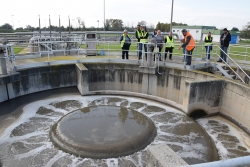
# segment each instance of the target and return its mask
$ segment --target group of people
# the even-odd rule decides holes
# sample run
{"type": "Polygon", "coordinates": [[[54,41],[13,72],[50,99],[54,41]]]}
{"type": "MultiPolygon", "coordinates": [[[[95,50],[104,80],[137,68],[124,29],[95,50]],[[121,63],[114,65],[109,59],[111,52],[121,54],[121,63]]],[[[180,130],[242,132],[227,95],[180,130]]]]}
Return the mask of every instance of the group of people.
{"type": "MultiPolygon", "coordinates": [[[[169,35],[165,37],[161,35],[161,31],[159,30],[157,30],[155,35],[152,39],[155,43],[156,48],[158,48],[160,53],[162,51],[164,42],[166,44],[165,53],[165,61],[167,57],[167,53],[169,53],[169,59],[172,60],[172,55],[174,47],[174,38],[172,35],[172,33],[169,33],[169,35]]],[[[147,52],[148,46],[147,46],[149,34],[147,31],[145,26],[143,26],[137,25],[137,29],[135,33],[135,37],[136,37],[138,44],[138,50],[139,50],[138,54],[138,58],[141,59],[142,59],[142,50],[144,47],[146,61],[147,59],[147,52]]],[[[122,59],[128,59],[129,57],[128,53],[131,43],[131,39],[129,35],[127,30],[124,30],[124,33],[121,35],[120,40],[122,51],[122,59]]],[[[154,61],[155,59],[155,54],[154,56],[154,61]]],[[[161,62],[161,57],[159,57],[160,59],[161,62]]]]}
{"type": "MultiPolygon", "coordinates": [[[[174,37],[172,36],[172,32],[170,32],[168,36],[163,37],[160,30],[155,30],[152,36],[152,38],[151,42],[155,43],[155,49],[156,47],[159,54],[160,54],[162,50],[164,45],[162,44],[165,44],[165,54],[164,59],[166,60],[169,53],[169,60],[172,60],[172,55],[174,47],[174,37]]],[[[182,43],[178,49],[183,49],[184,59],[183,61],[185,61],[187,65],[191,65],[192,59],[192,53],[195,47],[196,47],[196,43],[191,33],[189,32],[185,29],[184,29],[180,32],[182,32],[184,39],[181,40],[182,43]]],[[[145,26],[143,26],[137,25],[137,28],[135,34],[138,44],[138,58],[141,59],[142,57],[142,50],[144,47],[145,53],[145,57],[147,61],[147,57],[148,41],[149,34],[147,31],[145,26]]],[[[231,36],[229,32],[225,27],[223,30],[223,35],[222,33],[220,39],[221,47],[220,45],[221,51],[220,60],[217,61],[219,62],[226,62],[227,52],[228,47],[231,40],[231,36]]],[[[122,34],[120,39],[122,51],[122,59],[129,59],[129,54],[128,54],[131,43],[131,39],[129,35],[128,34],[127,30],[124,30],[124,34],[122,34]]],[[[206,56],[207,61],[211,60],[210,59],[210,53],[212,49],[213,43],[213,37],[211,36],[211,32],[209,32],[205,38],[204,41],[205,42],[206,56]]],[[[159,60],[161,61],[162,60],[161,55],[159,55],[159,60]]],[[[155,54],[154,56],[154,62],[155,60],[155,54]]]]}

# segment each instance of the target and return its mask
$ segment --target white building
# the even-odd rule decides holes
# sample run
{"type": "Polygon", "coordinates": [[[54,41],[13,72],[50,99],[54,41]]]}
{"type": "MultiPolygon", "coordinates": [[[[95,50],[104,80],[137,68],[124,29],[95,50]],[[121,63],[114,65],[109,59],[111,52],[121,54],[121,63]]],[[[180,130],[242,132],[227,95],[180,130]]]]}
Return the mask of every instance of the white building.
{"type": "Polygon", "coordinates": [[[193,38],[197,41],[201,41],[205,40],[203,38],[203,33],[202,35],[203,30],[211,30],[211,31],[216,29],[216,27],[214,26],[174,26],[173,25],[172,30],[173,33],[177,33],[179,35],[180,39],[183,39],[183,36],[181,32],[184,28],[185,29],[192,34],[193,38]]]}

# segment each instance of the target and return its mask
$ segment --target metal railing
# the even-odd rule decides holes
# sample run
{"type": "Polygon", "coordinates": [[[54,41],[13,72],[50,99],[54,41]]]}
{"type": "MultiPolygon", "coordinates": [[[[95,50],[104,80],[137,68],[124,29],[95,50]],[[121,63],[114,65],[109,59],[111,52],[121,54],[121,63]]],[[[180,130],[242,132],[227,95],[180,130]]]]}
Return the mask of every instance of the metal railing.
{"type": "Polygon", "coordinates": [[[182,166],[183,167],[241,167],[250,166],[250,156],[244,156],[246,157],[242,157],[230,159],[218,161],[205,163],[192,165],[182,166]]]}
{"type": "MultiPolygon", "coordinates": [[[[229,56],[230,55],[226,53],[220,46],[216,45],[215,47],[219,48],[219,49],[222,55],[223,53],[230,61],[231,62],[235,65],[236,65],[237,69],[240,69],[246,77],[250,80],[250,79],[249,75],[245,72],[237,62],[229,56]]],[[[235,70],[233,70],[232,66],[229,65],[229,61],[226,62],[225,60],[221,58],[221,57],[217,52],[216,55],[220,58],[218,59],[225,63],[226,66],[229,67],[232,72],[244,83],[245,83],[245,82],[235,70]]]]}
{"type": "MultiPolygon", "coordinates": [[[[117,56],[122,54],[121,53],[120,41],[81,41],[77,40],[65,41],[48,41],[50,40],[43,41],[37,40],[32,43],[28,43],[26,48],[28,48],[31,50],[21,54],[14,54],[13,49],[14,45],[8,45],[9,50],[13,51],[5,54],[5,58],[8,62],[9,71],[15,70],[15,66],[16,56],[19,60],[24,55],[31,55],[26,57],[31,59],[32,54],[43,57],[47,57],[47,62],[51,61],[51,56],[59,55],[63,56],[70,55],[75,55],[82,59],[84,58],[79,56],[86,53],[87,51],[96,50],[96,55],[101,55],[100,52],[102,51],[106,53],[104,58],[121,58],[117,56]],[[96,43],[96,48],[89,49],[85,46],[89,42],[96,43]]],[[[204,62],[201,60],[205,60],[207,56],[206,55],[204,44],[197,43],[192,55],[193,64],[191,69],[202,63],[208,65],[214,61],[214,66],[216,63],[216,59],[220,58],[219,53],[220,55],[221,49],[219,45],[213,45],[214,49],[211,52],[211,62],[204,62]]],[[[229,51],[227,55],[229,62],[225,63],[230,69],[241,81],[245,83],[244,81],[230,65],[232,63],[245,74],[249,80],[250,78],[247,74],[240,66],[231,56],[244,56],[245,58],[250,60],[250,53],[248,54],[250,50],[248,45],[244,46],[234,45],[229,47],[229,51]],[[246,50],[243,52],[239,51],[235,51],[231,48],[237,48],[240,47],[246,50]]],[[[138,54],[139,50],[137,42],[132,42],[129,50],[130,56],[140,64],[145,65],[145,54],[152,54],[151,51],[144,51],[144,48],[142,48],[142,60],[139,60],[138,54]]],[[[185,57],[190,56],[181,51],[177,51],[176,48],[182,44],[180,43],[175,43],[175,48],[173,54],[172,52],[173,59],[181,61],[175,61],[175,63],[180,64],[182,63],[184,69],[187,67],[185,57]]],[[[171,62],[164,59],[166,43],[162,43],[163,48],[161,52],[152,52],[158,56],[156,56],[154,65],[157,66],[161,65],[165,66],[171,62]],[[160,54],[163,59],[160,63],[159,59],[160,54]]],[[[26,61],[19,62],[17,64],[24,63],[26,61]]],[[[147,46],[151,45],[150,41],[147,46]]],[[[96,57],[90,57],[93,59],[96,57]]],[[[19,45],[16,46],[20,47],[19,45]]]]}

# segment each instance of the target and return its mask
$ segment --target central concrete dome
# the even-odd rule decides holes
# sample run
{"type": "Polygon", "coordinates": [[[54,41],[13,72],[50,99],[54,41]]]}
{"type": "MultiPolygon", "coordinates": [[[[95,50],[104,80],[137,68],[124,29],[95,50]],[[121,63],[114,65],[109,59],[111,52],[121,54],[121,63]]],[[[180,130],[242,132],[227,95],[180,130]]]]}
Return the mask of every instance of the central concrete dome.
{"type": "Polygon", "coordinates": [[[155,137],[157,133],[155,125],[149,118],[138,112],[124,107],[110,106],[93,106],[80,109],[72,112],[64,116],[55,124],[53,126],[50,133],[50,137],[55,146],[64,151],[85,158],[94,158],[98,159],[103,158],[113,158],[132,154],[145,148],[155,137]]]}

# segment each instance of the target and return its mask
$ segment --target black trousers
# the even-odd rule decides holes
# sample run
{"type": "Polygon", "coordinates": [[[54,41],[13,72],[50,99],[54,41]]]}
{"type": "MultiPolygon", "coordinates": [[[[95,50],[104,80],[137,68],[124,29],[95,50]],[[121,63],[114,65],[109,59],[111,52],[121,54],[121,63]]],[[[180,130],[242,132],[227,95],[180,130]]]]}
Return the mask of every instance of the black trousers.
{"type": "Polygon", "coordinates": [[[165,48],[165,60],[166,60],[168,52],[169,52],[169,59],[172,59],[173,47],[169,48],[165,48]]]}
{"type": "Polygon", "coordinates": [[[124,45],[122,48],[122,59],[125,59],[125,55],[127,60],[128,59],[129,59],[128,51],[129,52],[130,45],[124,45]]]}
{"type": "Polygon", "coordinates": [[[192,57],[192,55],[193,49],[189,51],[187,50],[186,49],[186,53],[185,57],[186,55],[186,61],[185,59],[186,65],[191,65],[192,57]]]}

